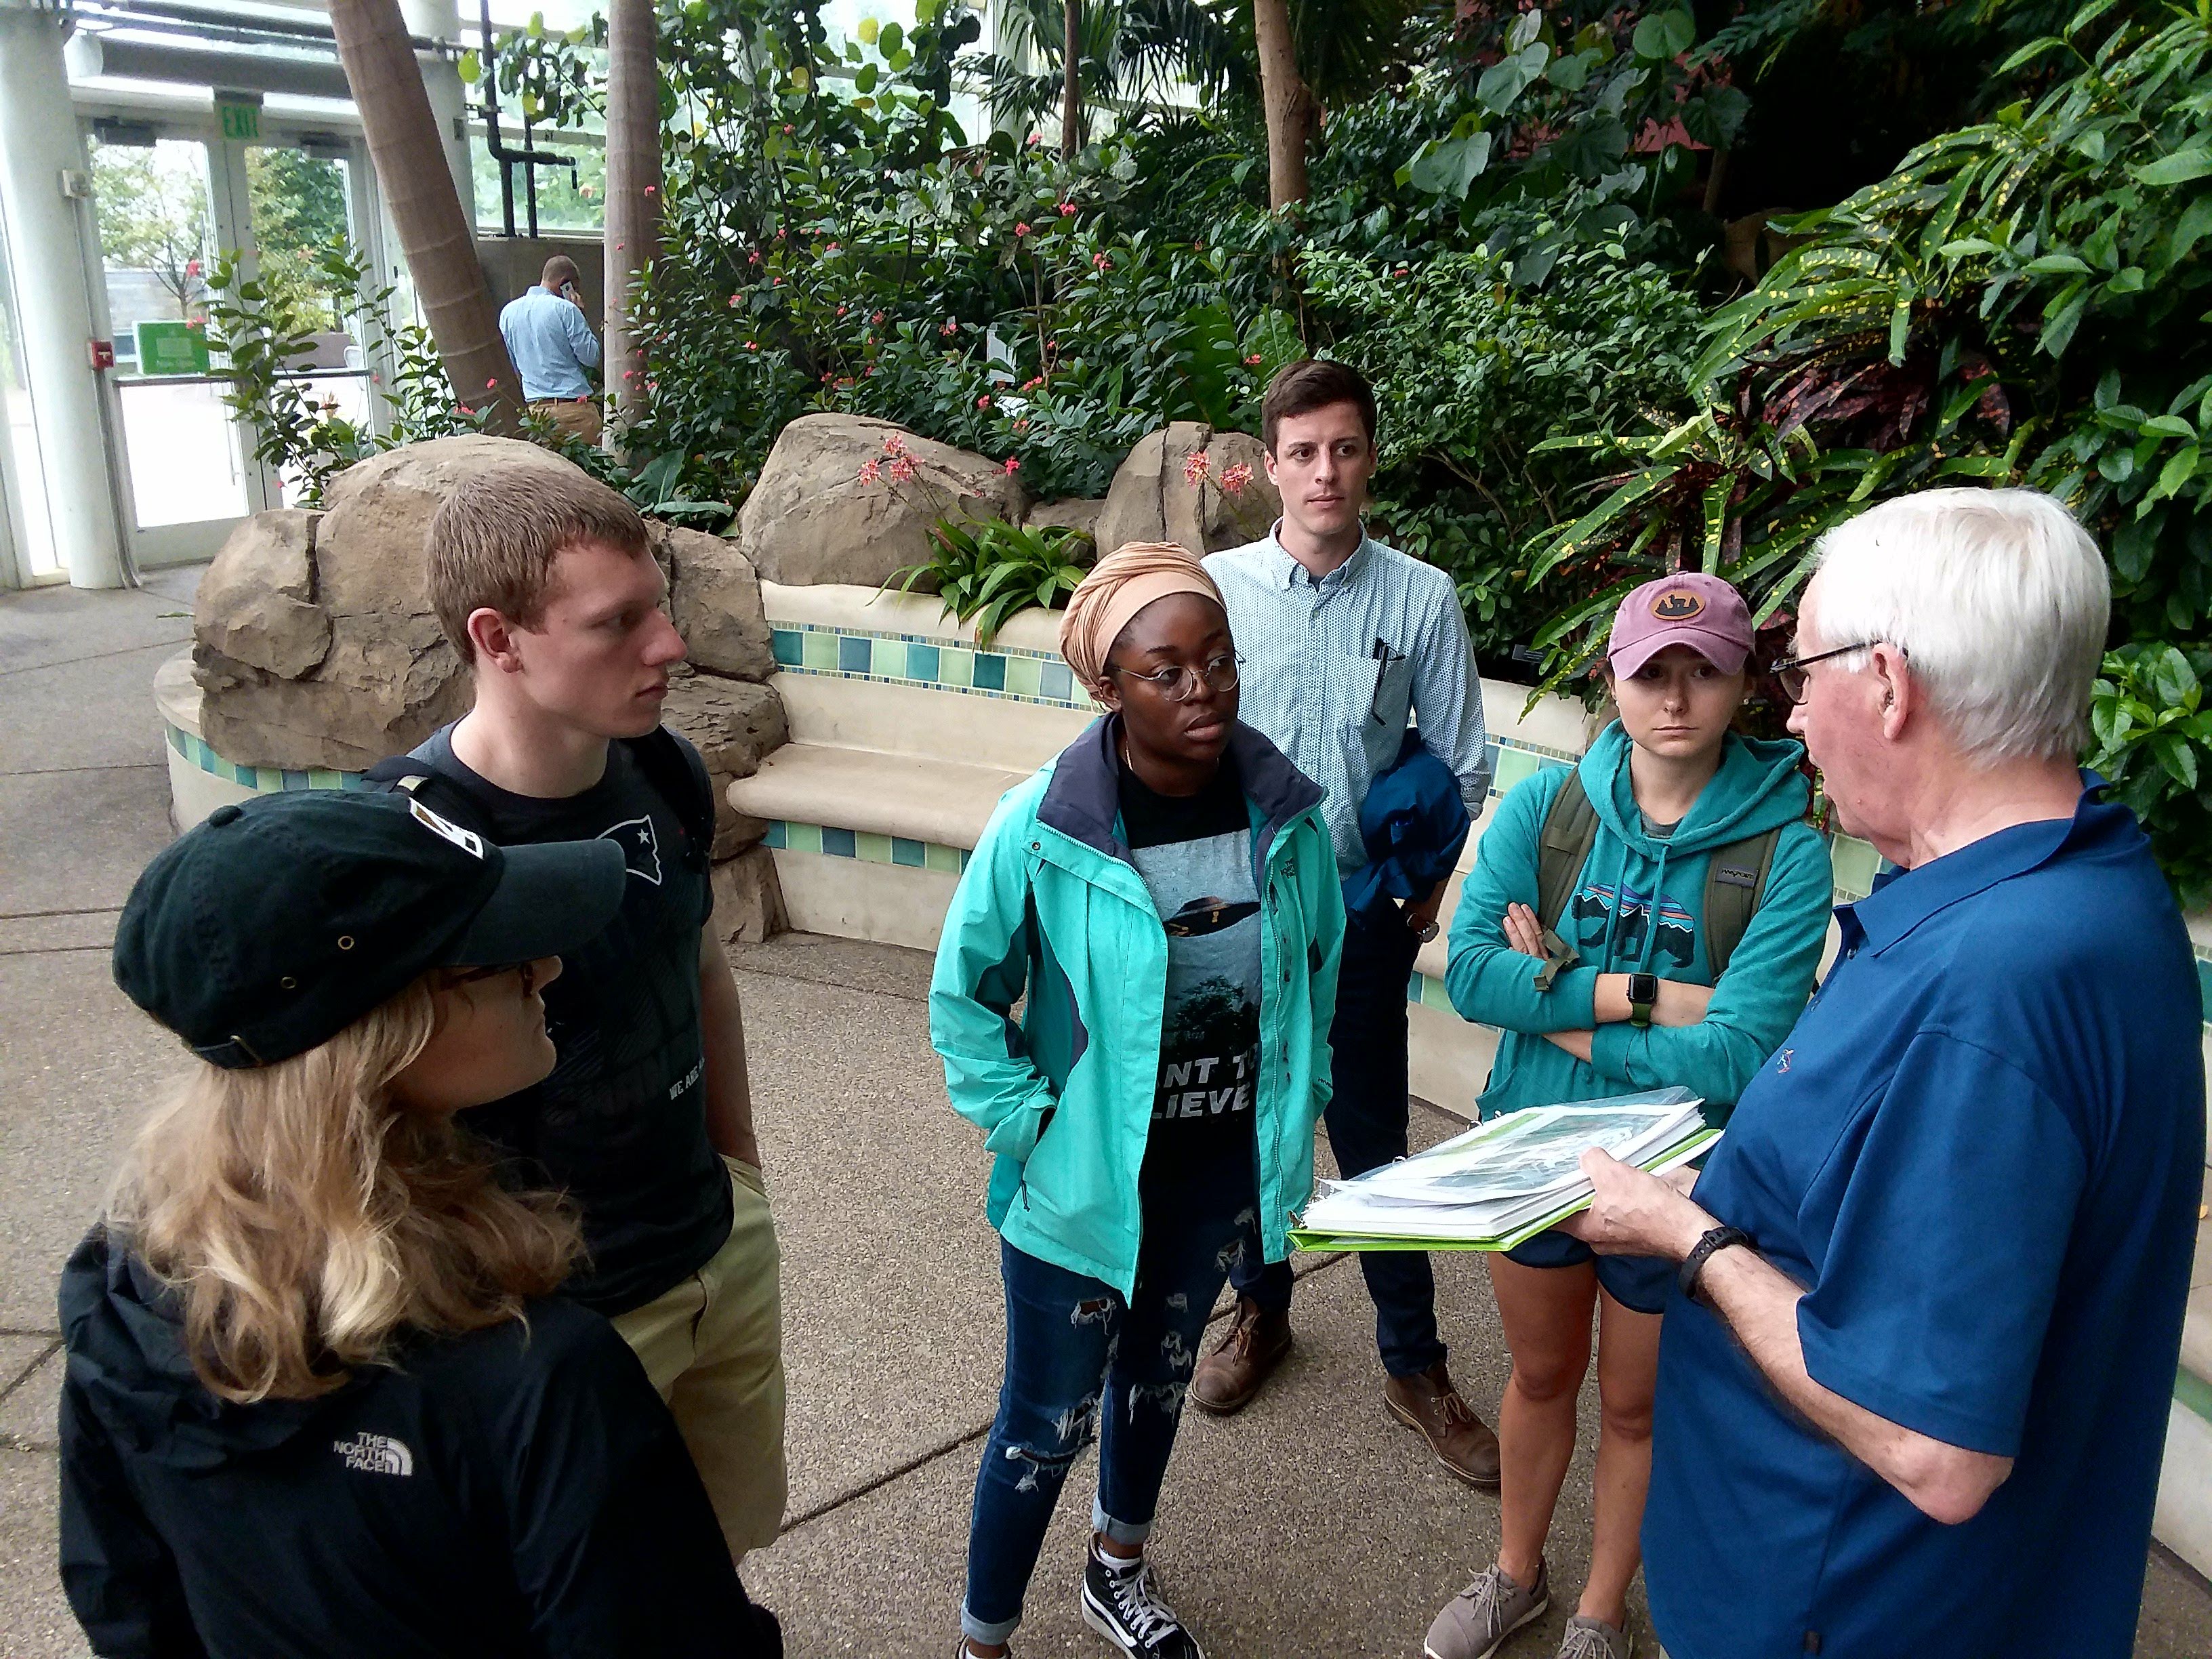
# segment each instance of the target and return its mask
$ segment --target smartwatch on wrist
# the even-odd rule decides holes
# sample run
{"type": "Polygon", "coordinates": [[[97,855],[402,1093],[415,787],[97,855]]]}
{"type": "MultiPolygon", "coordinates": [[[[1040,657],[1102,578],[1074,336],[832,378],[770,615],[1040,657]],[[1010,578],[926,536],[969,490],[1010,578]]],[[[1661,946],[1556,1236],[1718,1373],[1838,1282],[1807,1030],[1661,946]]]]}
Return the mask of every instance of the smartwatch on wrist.
{"type": "Polygon", "coordinates": [[[1659,980],[1656,975],[1648,972],[1636,972],[1629,975],[1627,995],[1630,1005],[1630,1024],[1638,1029],[1648,1029],[1652,1022],[1652,1013],[1659,995],[1659,980]]]}
{"type": "Polygon", "coordinates": [[[1425,944],[1433,940],[1440,932],[1439,924],[1433,917],[1411,928],[1418,943],[1425,944]]]}
{"type": "Polygon", "coordinates": [[[1707,1261],[1718,1250],[1735,1245],[1756,1249],[1749,1235],[1736,1227],[1723,1225],[1714,1227],[1702,1235],[1681,1265],[1677,1276],[1678,1285],[1686,1298],[1694,1302],[1699,1301],[1698,1281],[1707,1261]]]}

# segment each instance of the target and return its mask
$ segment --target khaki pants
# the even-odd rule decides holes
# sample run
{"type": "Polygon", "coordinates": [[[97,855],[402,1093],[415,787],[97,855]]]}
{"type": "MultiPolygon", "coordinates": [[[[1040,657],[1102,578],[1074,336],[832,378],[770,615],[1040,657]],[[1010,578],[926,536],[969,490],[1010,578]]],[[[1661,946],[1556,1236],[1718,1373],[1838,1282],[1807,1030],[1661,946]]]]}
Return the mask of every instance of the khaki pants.
{"type": "Polygon", "coordinates": [[[597,402],[590,400],[544,399],[530,403],[531,412],[549,421],[561,431],[593,446],[599,442],[603,428],[602,416],[597,402]]]}
{"type": "Polygon", "coordinates": [[[769,1201],[759,1170],[726,1158],[732,1179],[734,1213],[730,1238],[704,1267],[652,1302],[614,1318],[613,1325],[639,1357],[655,1388],[666,1401],[701,1475],[734,1559],[775,1540],[787,1492],[784,1447],[785,1380],[781,1355],[780,1259],[769,1201]]]}

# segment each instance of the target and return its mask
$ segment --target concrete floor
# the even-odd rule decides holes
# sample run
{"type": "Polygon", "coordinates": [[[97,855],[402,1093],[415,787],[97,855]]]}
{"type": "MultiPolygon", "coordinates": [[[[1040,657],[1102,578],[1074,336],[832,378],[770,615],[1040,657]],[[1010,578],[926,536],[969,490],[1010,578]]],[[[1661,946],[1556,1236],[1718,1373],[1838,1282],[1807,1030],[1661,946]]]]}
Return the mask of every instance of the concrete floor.
{"type": "MultiPolygon", "coordinates": [[[[784,1617],[793,1656],[944,1656],[957,1619],[970,1486],[996,1392],[1002,1340],[994,1242],[981,1215],[985,1166],[977,1136],[947,1109],[926,1035],[927,959],[910,952],[798,935],[737,951],[764,1146],[785,1254],[792,1498],[784,1536],[747,1562],[748,1583],[784,1617]]],[[[86,1653],[53,1577],[54,1403],[60,1368],[52,1294],[58,1265],[94,1213],[119,1146],[173,1066],[175,1049],[112,986],[106,956],[118,910],[139,866],[168,839],[166,774],[149,688],[155,668],[187,638],[191,571],[135,592],[0,594],[0,1659],[86,1653]]],[[[1190,1413],[1170,1478],[1154,1557],[1170,1595],[1218,1659],[1414,1656],[1429,1617],[1496,1548],[1496,1503],[1451,1480],[1381,1408],[1370,1306],[1350,1259],[1304,1262],[1296,1350],[1273,1389],[1241,1418],[1224,1424],[1190,1413]]],[[[1018,1650],[1027,1659],[1106,1652],[1074,1614],[1085,1474],[1079,1470],[1041,1565],[1018,1650]]],[[[1487,1417],[1505,1377],[1502,1341],[1479,1261],[1441,1257],[1438,1291],[1456,1377],[1487,1417]]],[[[2212,1650],[2212,1589],[2154,1550],[2136,1652],[2148,1659],[2200,1659],[2212,1650]]],[[[1587,1553],[1589,1400],[1584,1446],[1570,1478],[1550,1559],[1563,1590],[1578,1584],[1587,1553]]],[[[1569,1607],[1564,1604],[1510,1650],[1525,1659],[1549,1655],[1569,1607]]],[[[1419,1133],[1431,1140],[1458,1127],[1445,1114],[1418,1110],[1419,1133]]]]}

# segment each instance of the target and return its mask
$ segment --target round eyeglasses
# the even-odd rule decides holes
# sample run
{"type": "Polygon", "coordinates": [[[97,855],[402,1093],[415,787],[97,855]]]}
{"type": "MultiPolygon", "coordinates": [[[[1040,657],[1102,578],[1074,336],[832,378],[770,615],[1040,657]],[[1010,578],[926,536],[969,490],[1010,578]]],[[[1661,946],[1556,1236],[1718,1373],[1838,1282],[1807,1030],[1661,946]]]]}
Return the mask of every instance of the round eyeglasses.
{"type": "Polygon", "coordinates": [[[1109,672],[1122,675],[1126,678],[1146,683],[1169,702],[1181,703],[1197,695],[1201,684],[1206,690],[1220,693],[1238,687],[1241,658],[1232,653],[1212,658],[1199,671],[1180,665],[1168,667],[1151,673],[1143,673],[1108,664],[1109,672]]]}

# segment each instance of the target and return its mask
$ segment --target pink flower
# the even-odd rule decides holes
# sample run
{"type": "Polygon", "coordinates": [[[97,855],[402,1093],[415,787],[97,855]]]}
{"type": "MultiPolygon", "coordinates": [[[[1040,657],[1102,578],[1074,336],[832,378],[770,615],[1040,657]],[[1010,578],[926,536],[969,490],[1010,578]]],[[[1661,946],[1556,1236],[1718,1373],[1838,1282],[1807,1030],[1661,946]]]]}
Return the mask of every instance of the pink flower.
{"type": "Polygon", "coordinates": [[[794,129],[791,124],[785,124],[781,130],[783,134],[787,136],[793,133],[794,129]]]}
{"type": "Polygon", "coordinates": [[[882,311],[878,310],[872,313],[871,316],[871,321],[872,325],[880,326],[884,320],[884,314],[882,311]]]}
{"type": "Polygon", "coordinates": [[[840,244],[835,240],[830,240],[826,244],[825,252],[833,253],[840,250],[840,244]]]}
{"type": "Polygon", "coordinates": [[[1238,463],[1227,467],[1221,475],[1220,484],[1224,491],[1232,495],[1239,495],[1245,487],[1249,484],[1253,477],[1253,471],[1249,464],[1238,463]]]}
{"type": "Polygon", "coordinates": [[[953,319],[948,319],[940,325],[940,337],[951,337],[958,333],[958,325],[953,319]]]}
{"type": "Polygon", "coordinates": [[[841,318],[846,315],[848,311],[848,307],[842,303],[836,307],[836,315],[841,318]]]}
{"type": "Polygon", "coordinates": [[[496,377],[487,379],[486,386],[487,391],[496,389],[498,383],[496,377]]]}
{"type": "Polygon", "coordinates": [[[1025,222],[1018,222],[1015,228],[1015,233],[1018,237],[1024,237],[1030,233],[1030,226],[1025,222]]]}
{"type": "Polygon", "coordinates": [[[1196,488],[1209,476],[1211,464],[1207,452],[1202,450],[1194,453],[1187,460],[1183,471],[1187,484],[1196,488]]]}
{"type": "Polygon", "coordinates": [[[1261,364],[1262,358],[1261,355],[1258,353],[1254,353],[1246,356],[1244,360],[1247,366],[1255,367],[1261,364]]]}
{"type": "Polygon", "coordinates": [[[1041,145],[1042,141],[1041,133],[1033,132],[1028,136],[1027,143],[1031,146],[1041,145]]]}
{"type": "Polygon", "coordinates": [[[883,447],[885,453],[895,456],[904,454],[906,446],[902,434],[893,433],[885,437],[883,447]]]}
{"type": "Polygon", "coordinates": [[[980,410],[987,410],[990,407],[992,400],[988,395],[979,396],[976,401],[976,407],[980,410]]]}
{"type": "Polygon", "coordinates": [[[748,340],[745,343],[747,351],[757,351],[758,345],[757,341],[748,340]]]}
{"type": "Polygon", "coordinates": [[[473,409],[469,405],[459,405],[459,412],[465,416],[472,416],[474,412],[473,409]]]}
{"type": "Polygon", "coordinates": [[[1062,217],[1074,216],[1078,210],[1076,204],[1071,200],[1062,202],[1058,204],[1058,211],[1062,217]]]}
{"type": "MultiPolygon", "coordinates": [[[[878,483],[881,476],[880,464],[873,458],[862,464],[859,471],[858,481],[862,484],[872,485],[878,483]]],[[[831,376],[825,374],[824,380],[830,380],[831,376]]]]}
{"type": "Polygon", "coordinates": [[[873,377],[877,373],[877,368],[873,365],[868,365],[863,372],[867,376],[873,377]]]}
{"type": "Polygon", "coordinates": [[[775,233],[775,240],[781,241],[787,239],[787,229],[780,227],[775,233]]]}
{"type": "Polygon", "coordinates": [[[750,252],[748,258],[749,264],[757,266],[762,263],[761,254],[757,248],[750,252]]]}
{"type": "Polygon", "coordinates": [[[649,197],[656,193],[656,187],[651,185],[646,185],[642,192],[649,197]]]}
{"type": "Polygon", "coordinates": [[[915,477],[917,470],[915,465],[908,456],[902,455],[894,460],[890,470],[892,479],[899,483],[908,482],[915,477]]]}
{"type": "Polygon", "coordinates": [[[741,294],[732,293],[729,297],[727,304],[730,308],[738,308],[741,302],[741,294]]]}
{"type": "Polygon", "coordinates": [[[1027,418],[1017,419],[1013,423],[1013,429],[1017,431],[1023,431],[1027,430],[1030,423],[1027,418]]]}
{"type": "Polygon", "coordinates": [[[1103,252],[1093,254],[1092,262],[1094,268],[1103,272],[1111,270],[1111,261],[1103,252]]]}

